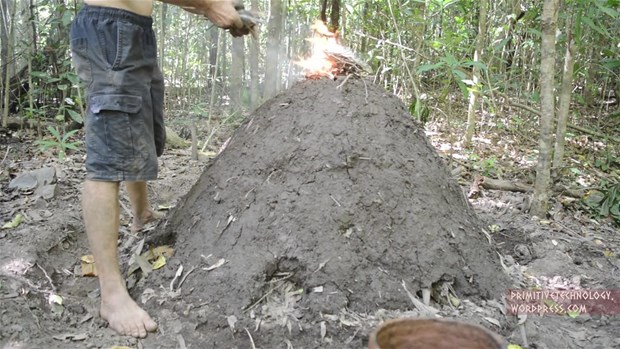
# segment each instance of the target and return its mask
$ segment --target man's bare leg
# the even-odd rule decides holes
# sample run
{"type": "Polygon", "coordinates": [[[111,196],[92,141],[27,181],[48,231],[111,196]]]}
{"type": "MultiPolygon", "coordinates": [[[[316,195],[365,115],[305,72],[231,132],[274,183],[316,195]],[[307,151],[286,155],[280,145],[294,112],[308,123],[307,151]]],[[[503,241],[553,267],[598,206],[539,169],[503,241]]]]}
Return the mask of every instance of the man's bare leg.
{"type": "Polygon", "coordinates": [[[135,233],[143,228],[145,224],[163,217],[162,214],[152,210],[148,198],[147,183],[143,181],[136,181],[134,182],[125,182],[128,195],[131,203],[133,216],[131,231],[135,233]]]}
{"type": "Polygon", "coordinates": [[[120,334],[141,338],[145,337],[147,332],[156,330],[157,325],[153,320],[129,295],[120,271],[117,252],[117,245],[119,225],[119,182],[110,182],[92,181],[86,180],[84,186],[83,198],[82,200],[85,224],[91,251],[95,260],[101,291],[101,304],[100,313],[101,317],[109,322],[109,326],[120,334]]]}

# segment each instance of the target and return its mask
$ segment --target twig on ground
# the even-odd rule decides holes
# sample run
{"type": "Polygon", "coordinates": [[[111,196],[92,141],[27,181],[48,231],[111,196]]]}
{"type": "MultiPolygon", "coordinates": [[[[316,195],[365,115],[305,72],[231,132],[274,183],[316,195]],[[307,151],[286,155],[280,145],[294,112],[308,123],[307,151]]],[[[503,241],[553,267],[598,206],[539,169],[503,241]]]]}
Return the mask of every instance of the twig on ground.
{"type": "Polygon", "coordinates": [[[331,195],[330,194],[330,198],[336,203],[338,207],[342,207],[342,205],[331,195]]]}
{"type": "Polygon", "coordinates": [[[260,298],[254,303],[248,307],[243,310],[247,312],[252,309],[258,305],[259,304],[274,291],[278,288],[284,285],[284,281],[288,279],[294,275],[295,274],[291,273],[290,274],[282,278],[275,281],[280,283],[279,284],[275,286],[268,291],[260,298]]]}
{"type": "Polygon", "coordinates": [[[175,274],[175,275],[170,283],[170,284],[169,288],[171,292],[173,292],[175,288],[174,285],[176,280],[182,275],[183,269],[183,265],[180,265],[175,274]]]}
{"type": "Polygon", "coordinates": [[[10,144],[8,147],[7,145],[7,149],[2,161],[0,163],[0,167],[3,164],[6,159],[11,148],[10,144]]]}
{"type": "Polygon", "coordinates": [[[180,334],[177,335],[177,340],[179,345],[179,349],[187,349],[185,341],[182,335],[180,334]]]}
{"type": "Polygon", "coordinates": [[[36,263],[36,266],[43,272],[49,283],[53,291],[56,292],[56,288],[51,278],[44,268],[38,263],[36,263]]]}
{"type": "Polygon", "coordinates": [[[347,81],[352,74],[348,74],[345,78],[343,82],[336,87],[337,89],[341,89],[342,87],[347,81]]]}
{"type": "Polygon", "coordinates": [[[185,281],[189,275],[197,269],[197,267],[194,267],[188,271],[182,278],[177,286],[177,289],[180,289],[182,285],[185,281]]]}
{"type": "Polygon", "coordinates": [[[256,347],[253,339],[248,329],[246,328],[243,329],[246,331],[246,332],[249,338],[251,343],[251,347],[252,349],[256,349],[256,347]]]}

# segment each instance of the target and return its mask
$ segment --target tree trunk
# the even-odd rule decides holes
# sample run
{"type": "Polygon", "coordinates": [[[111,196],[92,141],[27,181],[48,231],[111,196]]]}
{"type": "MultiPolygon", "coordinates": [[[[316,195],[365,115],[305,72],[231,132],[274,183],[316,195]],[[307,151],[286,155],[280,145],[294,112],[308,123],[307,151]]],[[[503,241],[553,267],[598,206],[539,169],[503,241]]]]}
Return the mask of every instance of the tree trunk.
{"type": "Polygon", "coordinates": [[[555,83],[554,79],[555,55],[555,39],[557,23],[559,0],[545,0],[543,5],[542,22],[542,34],[540,79],[541,101],[540,133],[539,146],[539,155],[536,170],[536,174],[535,185],[531,209],[531,213],[539,217],[545,217],[548,210],[550,191],[550,174],[553,146],[553,124],[555,117],[555,100],[554,89],[555,83]]]}
{"type": "Polygon", "coordinates": [[[163,74],[164,68],[164,55],[166,44],[165,45],[166,35],[166,27],[167,7],[167,3],[162,2],[160,6],[161,6],[160,11],[160,15],[161,35],[159,41],[159,52],[160,68],[163,74]]]}
{"type": "Polygon", "coordinates": [[[10,24],[9,20],[10,16],[10,9],[11,0],[0,0],[0,59],[1,69],[0,73],[1,77],[0,80],[3,92],[5,86],[4,81],[7,75],[8,66],[9,58],[9,31],[8,29],[10,24]]]}
{"type": "Polygon", "coordinates": [[[335,32],[339,30],[340,14],[340,0],[331,0],[332,2],[331,6],[332,5],[331,9],[330,18],[331,31],[335,32]]]}
{"type": "Polygon", "coordinates": [[[232,38],[232,57],[230,77],[230,94],[232,105],[232,110],[239,110],[243,108],[241,99],[243,86],[242,81],[243,83],[244,47],[244,37],[232,38]]]}
{"type": "Polygon", "coordinates": [[[321,0],[320,18],[322,22],[326,24],[327,22],[327,0],[321,0]]]}
{"type": "MultiPolygon", "coordinates": [[[[216,97],[216,89],[218,85],[217,82],[217,73],[219,69],[220,59],[218,55],[215,56],[215,61],[211,67],[213,73],[210,77],[211,85],[210,97],[207,127],[211,127],[211,122],[214,110],[215,103],[216,97]]],[[[215,52],[220,51],[223,40],[219,39],[220,30],[214,30],[217,36],[214,41],[217,43],[215,50],[215,52]]]]}
{"type": "Polygon", "coordinates": [[[565,138],[568,117],[571,101],[571,95],[573,82],[574,60],[574,40],[572,34],[572,18],[568,17],[566,25],[567,31],[567,37],[565,58],[563,72],[562,83],[559,100],[558,120],[556,132],[555,146],[553,160],[553,169],[560,169],[562,166],[564,152],[565,138]]]}
{"type": "MultiPolygon", "coordinates": [[[[12,52],[14,45],[14,35],[16,4],[13,4],[10,14],[4,21],[3,25],[8,25],[7,42],[8,49],[7,50],[5,60],[3,60],[4,76],[3,74],[4,82],[4,95],[2,119],[2,127],[6,128],[7,124],[8,117],[9,111],[9,103],[11,90],[10,77],[11,70],[9,68],[8,57],[12,56],[12,52]]],[[[7,10],[7,14],[9,13],[8,9],[5,5],[9,4],[3,3],[3,9],[7,10]]]]}
{"type": "MultiPolygon", "coordinates": [[[[464,147],[469,147],[474,134],[477,121],[476,113],[477,113],[478,96],[481,86],[479,86],[480,75],[480,71],[477,66],[473,66],[472,73],[473,86],[470,87],[469,96],[468,115],[466,133],[465,131],[464,147]]],[[[474,55],[474,62],[478,62],[481,60],[482,52],[486,38],[487,17],[488,7],[488,0],[479,0],[479,6],[478,33],[476,39],[476,43],[474,55]]]]}
{"type": "Polygon", "coordinates": [[[271,7],[270,12],[270,16],[268,32],[265,74],[265,94],[264,98],[268,99],[272,97],[278,92],[277,89],[278,83],[280,79],[280,66],[279,57],[281,32],[282,14],[282,0],[270,0],[271,7]]]}
{"type": "MultiPolygon", "coordinates": [[[[250,48],[250,55],[249,59],[250,71],[250,97],[251,109],[256,108],[260,102],[259,85],[259,64],[260,42],[259,40],[251,40],[249,44],[250,48]]],[[[253,11],[258,11],[258,0],[251,0],[251,7],[253,11]]]]}
{"type": "Polygon", "coordinates": [[[213,28],[209,31],[211,31],[211,40],[209,52],[209,80],[211,88],[214,88],[216,81],[215,81],[217,61],[220,35],[219,37],[220,32],[217,28],[213,28]]]}

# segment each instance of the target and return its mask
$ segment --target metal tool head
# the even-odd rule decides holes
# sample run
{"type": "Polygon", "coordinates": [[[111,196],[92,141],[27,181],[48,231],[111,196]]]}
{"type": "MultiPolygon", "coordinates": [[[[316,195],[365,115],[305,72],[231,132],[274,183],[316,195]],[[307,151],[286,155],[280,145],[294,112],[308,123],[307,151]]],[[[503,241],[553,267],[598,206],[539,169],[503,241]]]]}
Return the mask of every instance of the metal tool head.
{"type": "Polygon", "coordinates": [[[243,28],[230,29],[231,34],[234,36],[242,36],[247,34],[251,34],[254,39],[258,39],[258,28],[261,22],[260,18],[255,14],[248,10],[246,10],[242,4],[240,4],[235,6],[235,8],[239,14],[240,17],[243,24],[243,28]]]}

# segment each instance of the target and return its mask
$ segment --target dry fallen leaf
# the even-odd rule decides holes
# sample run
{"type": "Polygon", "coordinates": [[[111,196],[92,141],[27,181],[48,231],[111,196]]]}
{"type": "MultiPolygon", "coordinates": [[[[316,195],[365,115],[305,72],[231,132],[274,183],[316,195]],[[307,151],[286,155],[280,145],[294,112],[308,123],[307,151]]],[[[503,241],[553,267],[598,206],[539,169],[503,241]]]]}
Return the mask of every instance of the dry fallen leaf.
{"type": "Polygon", "coordinates": [[[156,257],[163,256],[167,258],[171,258],[172,257],[174,253],[174,249],[169,246],[165,245],[163,245],[155,248],[153,248],[152,252],[154,257],[156,257]]]}
{"type": "Polygon", "coordinates": [[[86,277],[89,276],[97,276],[97,273],[96,268],[94,263],[87,263],[83,261],[81,263],[81,275],[86,277]]]}
{"type": "Polygon", "coordinates": [[[159,269],[162,267],[166,264],[166,257],[165,257],[162,255],[161,255],[153,262],[152,267],[152,269],[155,270],[159,269]]]}
{"type": "Polygon", "coordinates": [[[94,263],[95,263],[93,255],[84,255],[80,258],[81,274],[83,276],[97,276],[97,273],[96,268],[94,263]]]}

